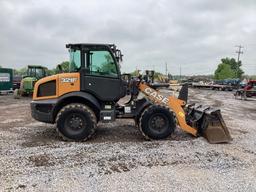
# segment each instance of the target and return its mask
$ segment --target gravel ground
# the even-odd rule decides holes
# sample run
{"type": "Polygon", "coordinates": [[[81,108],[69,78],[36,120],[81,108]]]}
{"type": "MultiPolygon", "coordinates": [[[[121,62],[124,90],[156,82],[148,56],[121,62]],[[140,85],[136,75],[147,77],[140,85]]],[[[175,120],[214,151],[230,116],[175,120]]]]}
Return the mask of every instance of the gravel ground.
{"type": "Polygon", "coordinates": [[[190,90],[190,101],[195,101],[221,108],[223,117],[230,130],[233,140],[230,144],[210,144],[203,138],[195,138],[177,129],[169,139],[162,141],[145,141],[131,120],[119,120],[114,123],[106,124],[99,124],[96,135],[90,140],[86,142],[63,142],[57,135],[53,125],[37,122],[31,118],[29,106],[30,98],[16,100],[9,96],[0,96],[0,191],[148,191],[256,191],[256,115],[255,100],[246,101],[235,100],[231,92],[225,92],[201,90],[190,90]]]}

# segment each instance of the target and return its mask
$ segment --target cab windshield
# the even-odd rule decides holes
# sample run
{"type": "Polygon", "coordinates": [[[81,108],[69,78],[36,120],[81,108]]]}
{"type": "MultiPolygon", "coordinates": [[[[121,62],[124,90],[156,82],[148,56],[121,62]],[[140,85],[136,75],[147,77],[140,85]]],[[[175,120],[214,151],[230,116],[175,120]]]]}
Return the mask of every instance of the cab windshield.
{"type": "Polygon", "coordinates": [[[70,49],[69,51],[70,55],[70,59],[69,70],[71,72],[75,72],[79,71],[79,70],[81,66],[81,57],[80,50],[76,50],[70,49]]]}
{"type": "Polygon", "coordinates": [[[39,67],[29,67],[27,71],[27,76],[32,77],[34,77],[39,78],[39,79],[44,77],[45,75],[45,70],[43,68],[39,67]]]}

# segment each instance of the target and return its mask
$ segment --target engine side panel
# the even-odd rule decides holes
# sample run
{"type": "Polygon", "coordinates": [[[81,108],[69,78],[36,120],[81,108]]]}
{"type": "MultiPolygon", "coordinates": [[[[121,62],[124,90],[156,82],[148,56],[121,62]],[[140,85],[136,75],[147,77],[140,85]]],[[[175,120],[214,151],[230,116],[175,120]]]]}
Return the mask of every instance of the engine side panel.
{"type": "MultiPolygon", "coordinates": [[[[33,100],[37,100],[54,99],[71,92],[75,92],[80,91],[80,74],[78,73],[64,73],[56,75],[55,75],[43,78],[36,82],[34,89],[33,98],[33,100]],[[46,91],[40,92],[40,86],[42,86],[42,87],[47,83],[51,81],[52,81],[56,82],[55,91],[56,92],[52,91],[51,92],[56,94],[49,95],[46,91]]],[[[48,90],[45,87],[44,88],[44,90],[48,90]]]]}

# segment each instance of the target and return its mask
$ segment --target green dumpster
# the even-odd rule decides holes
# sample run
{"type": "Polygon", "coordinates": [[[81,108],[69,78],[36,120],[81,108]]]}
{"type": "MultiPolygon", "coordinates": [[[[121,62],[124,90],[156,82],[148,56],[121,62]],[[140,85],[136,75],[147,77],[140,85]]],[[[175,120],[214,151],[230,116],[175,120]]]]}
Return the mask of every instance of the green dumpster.
{"type": "Polygon", "coordinates": [[[13,89],[13,70],[8,68],[0,68],[0,93],[7,93],[12,91],[13,89]]]}

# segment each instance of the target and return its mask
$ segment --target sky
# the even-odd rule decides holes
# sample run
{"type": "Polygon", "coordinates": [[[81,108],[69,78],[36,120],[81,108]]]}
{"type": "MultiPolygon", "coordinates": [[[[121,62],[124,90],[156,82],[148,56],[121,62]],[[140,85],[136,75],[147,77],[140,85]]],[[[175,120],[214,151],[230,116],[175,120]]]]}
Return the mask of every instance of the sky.
{"type": "Polygon", "coordinates": [[[131,72],[137,68],[142,70],[151,69],[164,73],[166,64],[169,73],[187,75],[212,74],[223,57],[232,57],[237,58],[236,45],[243,45],[243,53],[240,57],[242,61],[245,73],[251,75],[256,73],[256,0],[188,0],[184,1],[178,0],[83,0],[0,0],[0,63],[1,67],[20,68],[30,64],[37,64],[46,66],[50,69],[69,58],[65,44],[72,43],[115,43],[124,55],[121,67],[121,72],[131,72]]]}

